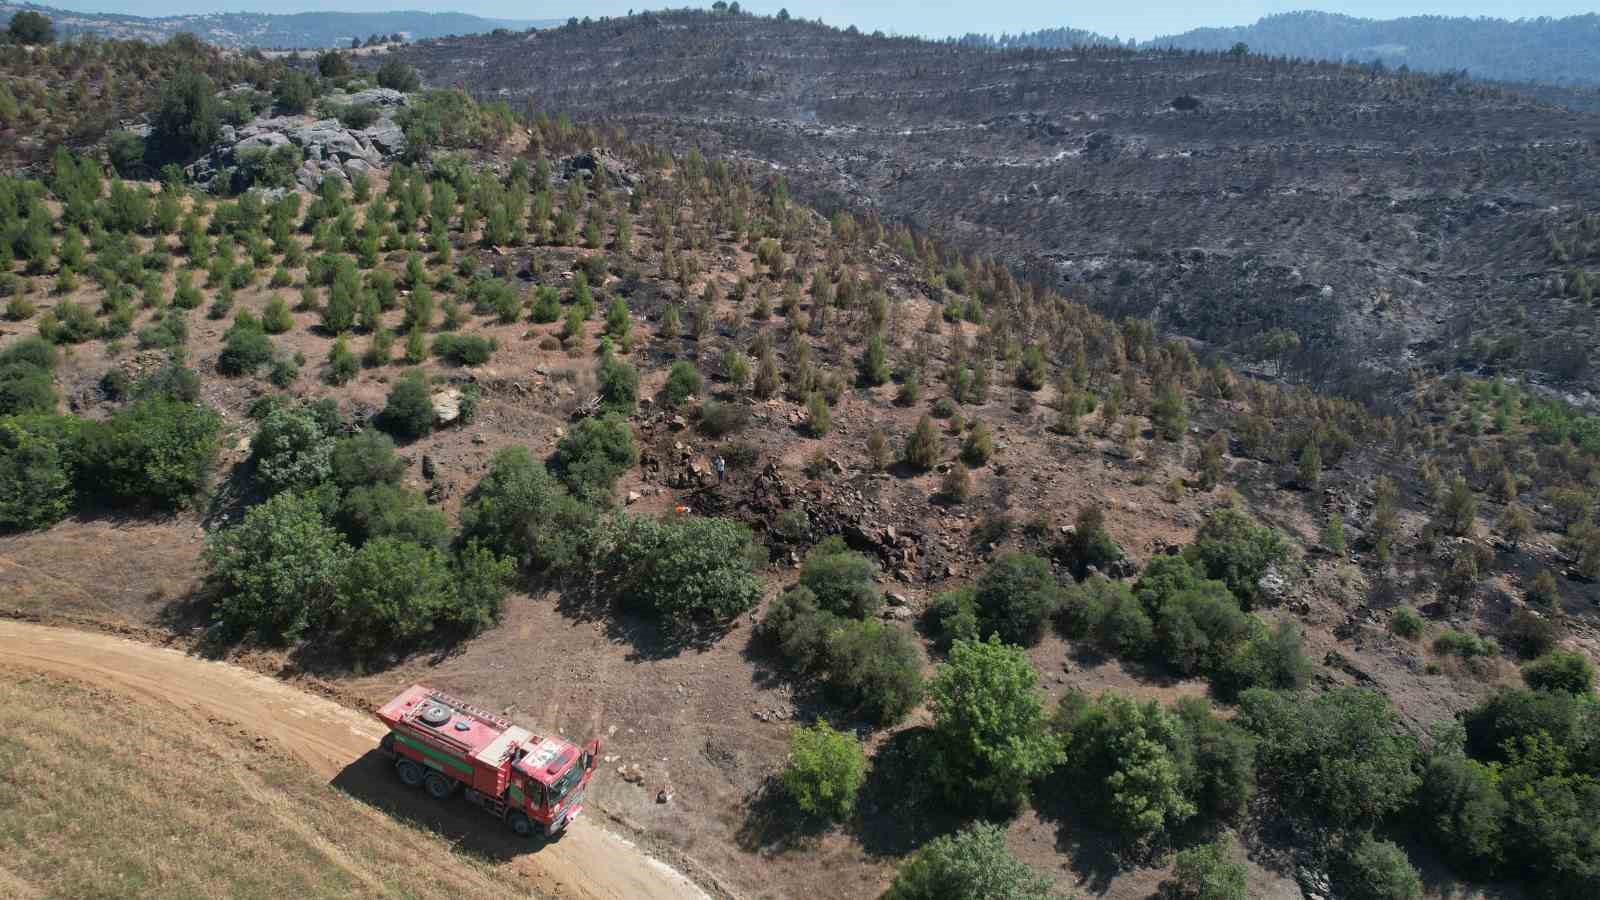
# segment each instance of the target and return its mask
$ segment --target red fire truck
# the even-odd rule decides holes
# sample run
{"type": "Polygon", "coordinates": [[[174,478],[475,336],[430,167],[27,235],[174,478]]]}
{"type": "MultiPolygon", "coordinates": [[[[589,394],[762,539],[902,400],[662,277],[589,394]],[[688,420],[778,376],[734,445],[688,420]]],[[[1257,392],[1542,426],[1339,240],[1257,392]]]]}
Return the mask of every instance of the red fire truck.
{"type": "Polygon", "coordinates": [[[380,751],[394,759],[397,774],[404,785],[421,786],[433,797],[443,801],[460,789],[469,800],[507,823],[520,837],[540,833],[555,838],[579,815],[587,786],[597,766],[600,742],[592,741],[581,748],[558,736],[539,736],[500,717],[427,687],[414,684],[382,707],[377,715],[391,730],[380,743],[380,751]]]}

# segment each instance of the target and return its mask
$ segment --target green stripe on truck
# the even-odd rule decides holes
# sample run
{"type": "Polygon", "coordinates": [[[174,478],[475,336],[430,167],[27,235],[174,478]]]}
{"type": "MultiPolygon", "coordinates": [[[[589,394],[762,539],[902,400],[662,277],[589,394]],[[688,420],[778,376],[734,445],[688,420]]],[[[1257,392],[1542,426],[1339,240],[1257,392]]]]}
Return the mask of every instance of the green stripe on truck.
{"type": "Polygon", "coordinates": [[[400,742],[430,758],[458,769],[470,775],[473,771],[472,765],[424,744],[398,732],[393,732],[396,741],[400,742]]]}

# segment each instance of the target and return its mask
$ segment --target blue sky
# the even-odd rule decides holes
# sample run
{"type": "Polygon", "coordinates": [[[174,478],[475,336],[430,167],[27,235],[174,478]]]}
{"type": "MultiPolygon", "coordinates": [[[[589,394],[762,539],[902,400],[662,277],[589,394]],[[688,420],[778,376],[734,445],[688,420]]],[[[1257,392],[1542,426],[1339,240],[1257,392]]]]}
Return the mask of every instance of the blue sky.
{"type": "MultiPolygon", "coordinates": [[[[1283,0],[1228,0],[1204,5],[1187,0],[1155,0],[1126,4],[1098,2],[1031,0],[992,0],[985,2],[938,0],[753,0],[742,4],[752,11],[771,13],[784,5],[796,17],[817,18],[839,26],[854,24],[863,29],[938,36],[974,31],[996,33],[1064,26],[1083,28],[1122,37],[1146,38],[1201,26],[1247,24],[1272,13],[1311,8],[1377,18],[1422,14],[1511,18],[1541,16],[1557,17],[1595,11],[1596,7],[1579,0],[1537,0],[1531,3],[1506,0],[1464,0],[1397,4],[1389,0],[1340,0],[1330,3],[1283,0]]],[[[135,0],[45,0],[45,4],[70,9],[152,15],[231,11],[294,12],[320,10],[385,11],[408,8],[466,12],[489,17],[536,19],[627,14],[628,10],[648,8],[637,0],[568,3],[561,0],[341,0],[332,4],[296,0],[166,0],[158,4],[135,0]]],[[[685,5],[682,0],[671,0],[671,5],[685,5]]]]}

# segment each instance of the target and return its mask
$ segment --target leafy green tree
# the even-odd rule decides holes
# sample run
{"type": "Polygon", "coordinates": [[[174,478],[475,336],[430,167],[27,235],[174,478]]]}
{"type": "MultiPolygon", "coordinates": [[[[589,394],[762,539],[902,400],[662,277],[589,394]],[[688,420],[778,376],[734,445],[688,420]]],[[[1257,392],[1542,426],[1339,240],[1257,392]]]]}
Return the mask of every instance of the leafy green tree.
{"type": "Polygon", "coordinates": [[[685,402],[689,397],[699,394],[703,388],[703,380],[693,363],[683,360],[679,360],[673,364],[669,372],[663,391],[668,406],[675,407],[685,402]]]}
{"type": "Polygon", "coordinates": [[[332,473],[331,459],[336,441],[307,408],[277,407],[266,415],[251,443],[258,478],[269,491],[307,490],[328,479],[332,473]]]}
{"type": "Polygon", "coordinates": [[[1482,875],[1492,874],[1504,860],[1504,825],[1509,806],[1499,790],[1497,771],[1464,755],[1458,746],[1437,748],[1424,769],[1416,806],[1427,837],[1454,863],[1467,871],[1482,875]]]}
{"type": "Polygon", "coordinates": [[[495,453],[487,473],[468,498],[461,515],[462,538],[535,569],[568,567],[578,562],[589,543],[595,523],[595,511],[569,494],[564,484],[556,478],[524,447],[512,446],[495,453]]]}
{"type": "Polygon", "coordinates": [[[631,364],[617,357],[607,348],[597,366],[597,380],[601,405],[603,411],[624,416],[632,415],[637,407],[639,383],[638,372],[631,364]]]}
{"type": "Polygon", "coordinates": [[[1577,650],[1554,650],[1523,666],[1522,675],[1527,684],[1535,690],[1558,691],[1587,697],[1593,694],[1595,679],[1595,667],[1586,654],[1577,650]]]}
{"type": "Polygon", "coordinates": [[[318,88],[315,79],[306,73],[289,68],[278,80],[273,87],[273,97],[276,104],[282,112],[292,115],[305,114],[317,96],[318,88]]]}
{"type": "Polygon", "coordinates": [[[217,364],[218,371],[225,375],[237,377],[251,375],[272,361],[274,354],[273,345],[264,328],[263,323],[247,311],[240,311],[224,336],[224,346],[218,357],[217,364]]]}
{"type": "Polygon", "coordinates": [[[342,489],[347,490],[366,485],[399,483],[408,464],[396,454],[393,439],[376,429],[368,428],[336,441],[330,455],[331,478],[342,489]]]}
{"type": "Polygon", "coordinates": [[[861,618],[875,614],[882,604],[883,598],[876,586],[877,566],[863,554],[849,550],[841,540],[835,536],[819,545],[808,555],[801,568],[800,583],[812,593],[819,607],[837,615],[861,618]]]}
{"type": "Polygon", "coordinates": [[[1073,709],[1075,698],[1065,700],[1056,724],[1065,734],[1068,760],[1074,783],[1087,785],[1115,828],[1128,840],[1140,842],[1156,838],[1194,816],[1199,811],[1185,784],[1185,772],[1192,764],[1192,751],[1183,721],[1153,700],[1140,704],[1128,697],[1109,693],[1083,708],[1073,709]]]}
{"type": "Polygon", "coordinates": [[[50,370],[21,360],[13,362],[0,362],[0,415],[14,415],[30,413],[51,413],[56,409],[59,399],[50,370]]]}
{"type": "Polygon", "coordinates": [[[1288,544],[1280,533],[1269,527],[1257,525],[1246,513],[1231,507],[1225,507],[1210,514],[1201,525],[1194,542],[1186,551],[1186,556],[1210,577],[1224,582],[1235,596],[1249,604],[1261,599],[1260,580],[1270,567],[1284,561],[1288,555],[1288,544]]]}
{"type": "Polygon", "coordinates": [[[882,900],[1050,900],[1053,895],[1049,880],[1035,873],[1006,846],[1004,827],[981,822],[969,826],[953,835],[940,836],[927,844],[902,867],[882,900]]]}
{"type": "Polygon", "coordinates": [[[973,595],[980,636],[997,635],[1006,643],[1027,646],[1037,642],[1042,632],[1044,622],[1057,611],[1065,594],[1046,560],[1026,553],[1007,553],[997,558],[978,579],[973,595]]]}
{"type": "Polygon", "coordinates": [[[390,391],[384,408],[377,418],[379,427],[401,439],[415,439],[426,435],[432,431],[436,415],[428,385],[421,371],[411,370],[401,377],[390,391]]]}
{"type": "Polygon", "coordinates": [[[164,85],[152,126],[151,137],[165,157],[182,159],[201,153],[217,139],[221,123],[219,106],[211,80],[201,72],[185,65],[169,77],[164,85]]]}
{"type": "Polygon", "coordinates": [[[335,600],[351,552],[338,533],[323,521],[320,501],[316,496],[282,492],[249,509],[241,523],[211,535],[205,553],[220,598],[215,614],[218,624],[235,635],[251,631],[266,640],[295,640],[323,618],[335,600]]]}
{"type": "Polygon", "coordinates": [[[15,13],[7,27],[7,33],[11,40],[21,45],[38,45],[54,43],[55,33],[52,19],[34,10],[23,10],[15,13]]]}
{"type": "Polygon", "coordinates": [[[410,644],[430,632],[455,603],[454,578],[446,556],[436,547],[427,547],[394,537],[376,537],[355,551],[344,567],[330,612],[330,624],[344,635],[344,639],[359,652],[368,653],[397,644],[410,644]]]}
{"type": "Polygon", "coordinates": [[[407,93],[414,92],[420,88],[420,78],[414,69],[395,58],[390,57],[377,69],[376,78],[379,86],[407,93]]]}
{"type": "Polygon", "coordinates": [[[147,397],[117,412],[108,422],[85,422],[79,453],[82,464],[81,484],[113,502],[128,504],[152,504],[169,507],[184,507],[204,485],[216,458],[221,421],[215,411],[190,401],[166,397],[147,397]]]}
{"type": "Polygon", "coordinates": [[[859,741],[848,733],[836,731],[820,719],[811,727],[796,727],[790,734],[790,758],[781,778],[783,786],[802,811],[816,817],[833,821],[843,821],[853,813],[858,794],[866,778],[866,758],[859,741]]]}
{"type": "Polygon", "coordinates": [[[613,414],[597,418],[592,417],[581,420],[558,444],[551,461],[551,468],[574,493],[581,497],[608,497],[618,477],[635,465],[639,458],[631,427],[622,417],[613,414]]]}
{"type": "Polygon", "coordinates": [[[1388,699],[1371,690],[1345,687],[1311,698],[1294,697],[1261,689],[1247,690],[1240,699],[1241,722],[1259,738],[1259,769],[1274,776],[1276,790],[1285,803],[1311,818],[1341,829],[1366,828],[1404,807],[1420,780],[1413,770],[1416,742],[1404,732],[1388,699]]]}
{"type": "Polygon", "coordinates": [[[55,432],[66,430],[43,426],[49,419],[30,417],[0,419],[0,532],[48,527],[66,516],[75,500],[69,448],[65,448],[55,432]]]}
{"type": "Polygon", "coordinates": [[[1420,900],[1422,893],[1421,878],[1402,849],[1392,842],[1375,839],[1369,834],[1362,834],[1344,848],[1334,868],[1335,882],[1342,896],[1354,900],[1420,900]]]}
{"type": "MultiPolygon", "coordinates": [[[[923,682],[920,672],[921,660],[914,638],[906,630],[876,619],[859,620],[839,619],[834,627],[817,628],[825,641],[826,685],[830,694],[865,718],[883,725],[893,724],[909,713],[922,698],[923,682]]],[[[820,616],[831,616],[825,610],[820,616]]]]}
{"type": "Polygon", "coordinates": [[[1224,835],[1209,843],[1189,848],[1177,854],[1171,882],[1174,896],[1183,900],[1245,900],[1249,897],[1246,865],[1236,859],[1236,845],[1230,836],[1224,835]]]}
{"type": "Polygon", "coordinates": [[[718,625],[754,607],[761,598],[764,584],[754,568],[765,557],[745,525],[728,519],[695,517],[670,519],[626,515],[611,519],[598,542],[607,561],[606,570],[614,574],[616,593],[626,606],[660,617],[672,628],[681,632],[707,624],[718,625]]]}
{"type": "Polygon", "coordinates": [[[373,539],[384,537],[396,538],[425,547],[443,549],[449,541],[449,526],[443,512],[429,505],[421,492],[396,484],[380,483],[357,486],[350,490],[340,499],[337,512],[337,524],[353,545],[359,546],[373,539]]]}
{"type": "Polygon", "coordinates": [[[1055,736],[1047,729],[1036,673],[1026,654],[991,635],[987,642],[957,641],[928,691],[934,712],[934,741],[929,773],[951,803],[960,807],[1015,807],[1023,798],[1031,782],[1061,761],[1061,748],[1055,736]]]}

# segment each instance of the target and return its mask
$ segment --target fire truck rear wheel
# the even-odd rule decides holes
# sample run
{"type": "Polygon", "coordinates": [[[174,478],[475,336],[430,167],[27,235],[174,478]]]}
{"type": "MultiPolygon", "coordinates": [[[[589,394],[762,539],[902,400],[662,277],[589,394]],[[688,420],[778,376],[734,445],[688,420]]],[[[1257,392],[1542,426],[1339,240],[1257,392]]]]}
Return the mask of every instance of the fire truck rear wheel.
{"type": "Polygon", "coordinates": [[[429,795],[435,799],[442,800],[447,798],[454,792],[455,782],[439,773],[430,771],[425,777],[424,786],[429,795]]]}
{"type": "Polygon", "coordinates": [[[422,767],[414,761],[409,759],[400,759],[395,766],[401,782],[407,786],[414,787],[421,785],[424,779],[424,775],[422,767]]]}
{"type": "Polygon", "coordinates": [[[520,837],[527,837],[533,834],[534,828],[532,823],[527,815],[519,811],[512,811],[507,818],[508,825],[515,834],[520,837]]]}

